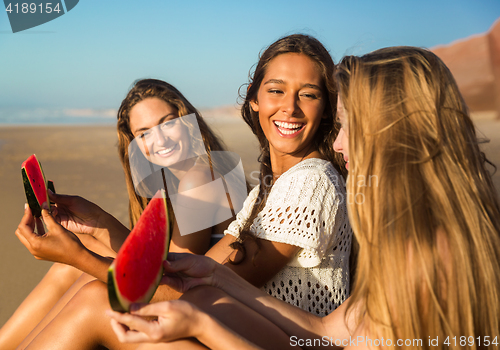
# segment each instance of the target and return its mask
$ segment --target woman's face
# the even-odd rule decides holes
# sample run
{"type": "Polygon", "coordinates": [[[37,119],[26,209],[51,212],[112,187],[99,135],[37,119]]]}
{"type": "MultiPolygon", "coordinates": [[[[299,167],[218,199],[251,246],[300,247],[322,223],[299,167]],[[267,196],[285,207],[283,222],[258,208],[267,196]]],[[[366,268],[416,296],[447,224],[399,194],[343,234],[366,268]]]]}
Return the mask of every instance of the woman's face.
{"type": "Polygon", "coordinates": [[[159,98],[151,97],[143,100],[133,106],[129,113],[130,121],[130,128],[141,151],[146,157],[150,161],[161,166],[172,166],[189,158],[191,149],[189,133],[187,127],[180,121],[177,109],[173,106],[159,98]]]}
{"type": "Polygon", "coordinates": [[[342,153],[346,162],[346,169],[349,170],[349,145],[348,132],[347,115],[341,99],[339,96],[337,106],[337,121],[341,126],[339,133],[334,143],[334,150],[339,153],[342,153]]]}
{"type": "Polygon", "coordinates": [[[321,71],[317,64],[306,55],[294,53],[287,53],[278,56],[271,60],[258,91],[256,99],[250,103],[254,111],[259,113],[259,120],[263,131],[269,143],[271,155],[287,154],[302,157],[312,151],[310,147],[324,113],[326,97],[322,89],[323,83],[321,71]]]}

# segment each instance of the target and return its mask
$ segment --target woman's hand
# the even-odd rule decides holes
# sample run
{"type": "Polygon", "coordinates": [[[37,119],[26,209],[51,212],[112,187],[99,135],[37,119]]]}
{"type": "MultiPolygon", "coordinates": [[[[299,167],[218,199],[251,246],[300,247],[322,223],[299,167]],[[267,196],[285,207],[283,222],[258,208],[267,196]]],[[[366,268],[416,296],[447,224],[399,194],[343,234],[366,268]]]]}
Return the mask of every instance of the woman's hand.
{"type": "Polygon", "coordinates": [[[77,196],[55,194],[49,191],[49,199],[57,204],[53,209],[53,213],[55,220],[68,230],[73,232],[94,235],[99,226],[99,222],[101,217],[105,212],[97,205],[81,197],[77,196]]]}
{"type": "Polygon", "coordinates": [[[164,261],[164,275],[162,279],[162,283],[167,284],[175,290],[181,293],[183,293],[194,287],[201,285],[208,285],[217,287],[218,283],[216,271],[224,267],[210,258],[205,256],[186,253],[169,253],[166,261],[164,261]]]}
{"type": "Polygon", "coordinates": [[[193,337],[197,337],[201,334],[203,325],[202,319],[205,314],[188,302],[179,300],[175,300],[149,304],[133,304],[130,314],[123,314],[108,310],[107,313],[111,318],[111,325],[118,338],[121,342],[128,343],[151,342],[149,343],[167,342],[179,339],[193,337]],[[141,316],[157,316],[158,320],[146,320],[141,316]]]}
{"type": "Polygon", "coordinates": [[[26,206],[24,215],[15,233],[18,238],[34,257],[38,259],[58,262],[72,265],[72,259],[79,254],[84,247],[76,235],[66,229],[56,222],[47,209],[43,209],[41,218],[34,218],[28,206],[26,206]],[[34,233],[36,225],[38,233],[34,233]],[[43,223],[45,224],[47,230],[45,230],[43,223]]]}

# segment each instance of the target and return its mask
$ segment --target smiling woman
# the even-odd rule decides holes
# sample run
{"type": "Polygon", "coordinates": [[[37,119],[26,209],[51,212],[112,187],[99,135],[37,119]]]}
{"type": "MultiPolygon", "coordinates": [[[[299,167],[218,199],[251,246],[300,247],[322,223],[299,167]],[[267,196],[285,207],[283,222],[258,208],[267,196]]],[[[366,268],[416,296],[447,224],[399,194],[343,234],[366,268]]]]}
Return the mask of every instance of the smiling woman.
{"type": "Polygon", "coordinates": [[[191,143],[187,128],[180,121],[178,111],[165,101],[155,97],[151,97],[144,100],[135,105],[130,112],[130,128],[137,141],[137,143],[148,160],[156,164],[171,168],[176,164],[182,163],[186,160],[194,157],[191,151],[191,143]]]}
{"type": "MultiPolygon", "coordinates": [[[[206,124],[197,111],[176,88],[160,80],[148,79],[137,81],[122,103],[118,113],[118,123],[119,151],[128,189],[130,225],[134,226],[152,196],[161,188],[167,187],[165,182],[148,181],[148,191],[134,183],[133,174],[138,171],[131,160],[141,156],[147,169],[157,166],[169,186],[168,208],[174,218],[170,251],[204,254],[222,235],[223,231],[234,217],[233,207],[238,201],[233,196],[230,204],[224,187],[213,188],[201,185],[209,184],[227,173],[226,164],[220,161],[214,164],[210,155],[224,150],[222,143],[206,124]],[[203,207],[206,220],[187,234],[182,234],[178,224],[183,215],[197,216],[191,212],[174,215],[171,198],[178,192],[188,193],[189,203],[208,203],[203,207]],[[133,145],[144,146],[140,152],[129,152],[133,145]]],[[[107,268],[110,262],[109,256],[113,258],[130,231],[96,205],[76,196],[51,195],[51,200],[56,203],[51,215],[43,217],[48,229],[42,241],[35,249],[33,241],[39,238],[33,236],[31,226],[34,222],[29,211],[25,211],[25,225],[18,236],[32,254],[41,259],[59,262],[53,265],[45,277],[0,332],[0,348],[16,347],[24,337],[26,345],[47,324],[81,287],[94,278],[106,281],[107,268]],[[26,338],[33,327],[34,331],[26,338]],[[49,242],[56,242],[52,247],[49,242]]],[[[245,180],[236,185],[241,185],[246,196],[245,180]]],[[[154,177],[154,171],[149,174],[154,177]]]]}
{"type": "MultiPolygon", "coordinates": [[[[312,140],[324,115],[325,105],[325,99],[323,95],[321,71],[312,59],[303,54],[295,53],[290,53],[277,56],[269,65],[256,99],[250,102],[253,111],[258,112],[261,127],[268,142],[272,160],[283,156],[304,159],[310,157],[318,157],[319,153],[314,148],[312,140]]],[[[275,170],[278,164],[274,164],[275,170]]]]}

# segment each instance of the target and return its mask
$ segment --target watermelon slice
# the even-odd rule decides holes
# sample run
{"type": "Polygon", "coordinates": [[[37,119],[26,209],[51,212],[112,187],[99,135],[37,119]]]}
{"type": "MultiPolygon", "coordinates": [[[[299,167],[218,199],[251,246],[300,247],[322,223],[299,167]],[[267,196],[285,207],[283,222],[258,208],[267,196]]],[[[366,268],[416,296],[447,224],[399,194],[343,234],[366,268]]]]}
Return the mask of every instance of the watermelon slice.
{"type": "Polygon", "coordinates": [[[40,163],[34,154],[22,163],[22,174],[23,180],[27,201],[32,213],[36,217],[40,217],[42,204],[45,202],[50,203],[47,190],[47,183],[40,163]]]}
{"type": "Polygon", "coordinates": [[[171,231],[167,206],[165,191],[161,190],[150,201],[133,229],[123,244],[108,271],[108,292],[110,304],[112,309],[119,312],[129,312],[131,303],[146,303],[150,301],[158,286],[163,273],[163,262],[166,258],[168,253],[171,231]]]}

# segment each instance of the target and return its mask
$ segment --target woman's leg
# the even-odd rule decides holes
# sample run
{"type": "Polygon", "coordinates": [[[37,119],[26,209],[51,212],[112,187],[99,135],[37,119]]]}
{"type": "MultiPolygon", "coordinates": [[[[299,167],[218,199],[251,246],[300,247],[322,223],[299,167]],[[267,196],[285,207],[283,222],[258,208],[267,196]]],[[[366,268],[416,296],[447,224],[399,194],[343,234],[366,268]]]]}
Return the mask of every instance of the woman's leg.
{"type": "MultiPolygon", "coordinates": [[[[110,308],[107,293],[107,287],[103,282],[93,281],[84,286],[74,297],[31,343],[27,349],[50,349],[55,350],[76,349],[95,349],[103,346],[109,349],[136,349],[138,344],[123,344],[118,341],[111,327],[109,318],[103,313],[110,308]]],[[[265,349],[283,349],[291,347],[289,337],[281,329],[259,314],[228,296],[223,292],[213,287],[198,287],[184,294],[182,298],[193,303],[203,310],[213,315],[232,330],[265,349]]],[[[164,344],[141,344],[141,350],[152,349],[197,349],[204,348],[195,340],[181,340],[183,341],[164,344]]]]}
{"type": "Polygon", "coordinates": [[[138,344],[123,344],[119,342],[111,327],[109,318],[103,313],[110,308],[106,284],[99,281],[92,281],[83,286],[55,317],[31,342],[25,349],[49,349],[53,350],[82,349],[99,349],[101,345],[109,349],[133,349],[137,348],[138,344]]]}
{"type": "Polygon", "coordinates": [[[95,280],[95,277],[80,272],[81,274],[80,278],[74,283],[47,314],[36,326],[22,341],[19,348],[22,348],[29,344],[58,314],[83,286],[90,282],[95,280]]]}
{"type": "Polygon", "coordinates": [[[42,280],[38,284],[20,305],[15,312],[0,330],[0,349],[15,349],[19,344],[30,332],[47,314],[82,274],[82,272],[75,268],[64,264],[54,263],[42,280]]]}
{"type": "Polygon", "coordinates": [[[222,323],[239,335],[264,349],[284,349],[293,348],[290,343],[290,337],[276,325],[257,312],[229,296],[224,292],[214,287],[197,287],[185,293],[180,299],[188,301],[192,303],[202,310],[210,314],[216,318],[222,323]]]}
{"type": "MultiPolygon", "coordinates": [[[[286,334],[277,326],[253,310],[230,297],[221,290],[211,287],[199,287],[185,293],[181,298],[194,304],[201,309],[217,318],[217,319],[235,332],[251,342],[265,349],[283,349],[292,348],[290,341],[290,337],[286,334]]],[[[143,344],[137,350],[161,350],[194,349],[205,349],[207,348],[195,340],[180,340],[182,341],[159,344],[143,344]]]]}
{"type": "MultiPolygon", "coordinates": [[[[82,277],[82,272],[74,267],[58,263],[54,263],[45,276],[21,304],[10,318],[0,330],[0,349],[14,349],[30,334],[30,339],[33,338],[32,334],[37,334],[60,310],[74,295],[82,286],[95,278],[87,276],[77,282],[81,275],[82,277]],[[41,321],[44,326],[37,326],[41,321]]],[[[88,235],[79,234],[79,238],[87,248],[103,256],[114,256],[114,252],[110,248],[88,235]]]]}

